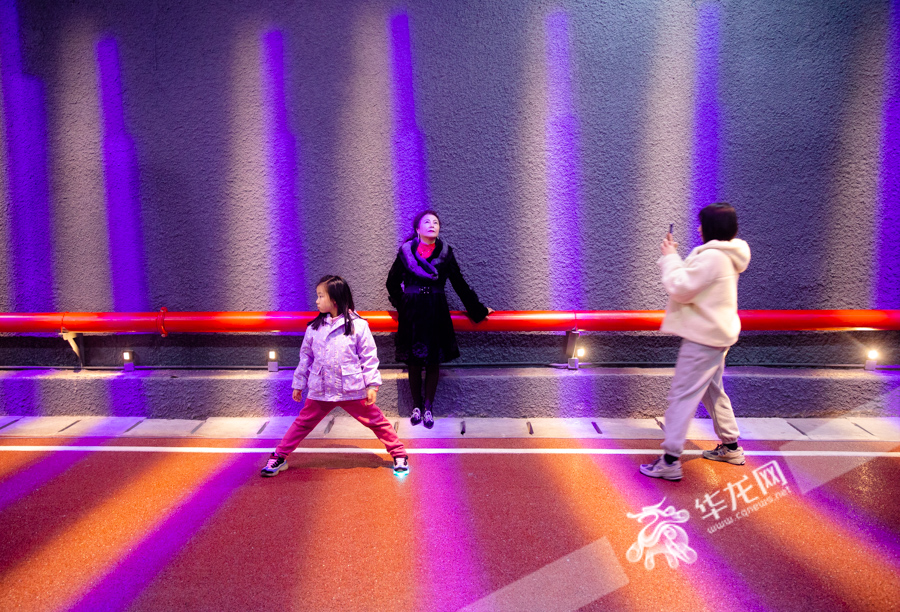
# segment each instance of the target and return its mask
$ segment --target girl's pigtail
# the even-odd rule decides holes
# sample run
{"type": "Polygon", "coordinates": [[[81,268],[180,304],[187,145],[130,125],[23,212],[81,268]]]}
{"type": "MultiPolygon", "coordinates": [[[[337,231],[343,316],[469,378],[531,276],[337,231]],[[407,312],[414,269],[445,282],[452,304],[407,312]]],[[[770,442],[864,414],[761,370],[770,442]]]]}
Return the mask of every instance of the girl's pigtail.
{"type": "Polygon", "coordinates": [[[345,335],[350,336],[352,333],[352,327],[351,313],[355,311],[355,305],[348,285],[344,281],[344,286],[346,291],[342,305],[345,319],[345,335]]]}

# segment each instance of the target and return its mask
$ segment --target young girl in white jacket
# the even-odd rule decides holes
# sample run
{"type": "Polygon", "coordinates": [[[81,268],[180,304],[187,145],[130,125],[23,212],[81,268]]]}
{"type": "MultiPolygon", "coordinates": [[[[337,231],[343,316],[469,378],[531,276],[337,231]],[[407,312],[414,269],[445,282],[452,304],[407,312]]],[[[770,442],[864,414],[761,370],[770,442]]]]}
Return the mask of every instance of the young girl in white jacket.
{"type": "Polygon", "coordinates": [[[689,425],[701,400],[712,418],[715,431],[722,442],[713,450],[703,452],[703,458],[740,465],[745,463],[743,450],[737,443],[739,432],[730,400],[722,386],[725,357],[730,347],[737,341],[740,330],[740,320],[737,313],[737,286],[739,274],[746,270],[750,260],[750,249],[746,242],[735,238],[738,228],[736,212],[732,206],[717,202],[700,210],[700,229],[704,243],[693,250],[684,261],[678,256],[672,234],[667,234],[661,246],[662,257],[658,261],[662,274],[662,282],[669,296],[661,331],[682,336],[682,341],[676,363],[674,377],[668,397],[669,406],[665,414],[665,437],[662,447],[665,454],[652,463],[641,465],[640,472],[647,476],[675,481],[682,479],[682,466],[679,458],[683,451],[689,425]]]}
{"type": "Polygon", "coordinates": [[[405,475],[409,470],[407,454],[393,427],[375,403],[378,389],[382,382],[374,339],[366,321],[356,313],[349,286],[341,277],[328,275],[322,278],[316,288],[316,304],[320,313],[308,326],[300,350],[300,360],[293,377],[292,396],[295,401],[301,401],[303,390],[308,388],[308,395],[300,414],[290,427],[261,471],[261,476],[272,477],[287,468],[286,458],[299,444],[333,409],[340,407],[373,431],[394,459],[394,472],[405,475]]]}

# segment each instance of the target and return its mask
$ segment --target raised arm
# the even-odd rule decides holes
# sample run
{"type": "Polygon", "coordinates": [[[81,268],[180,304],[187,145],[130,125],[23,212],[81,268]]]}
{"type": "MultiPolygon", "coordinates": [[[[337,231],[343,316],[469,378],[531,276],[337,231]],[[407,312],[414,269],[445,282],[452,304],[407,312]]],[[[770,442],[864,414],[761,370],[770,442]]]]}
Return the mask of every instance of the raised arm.
{"type": "Polygon", "coordinates": [[[690,265],[686,264],[677,254],[671,254],[661,257],[658,262],[662,273],[662,282],[666,291],[672,299],[679,303],[688,304],[702,291],[714,282],[721,273],[721,269],[717,257],[726,257],[713,250],[708,250],[692,258],[690,265]]]}

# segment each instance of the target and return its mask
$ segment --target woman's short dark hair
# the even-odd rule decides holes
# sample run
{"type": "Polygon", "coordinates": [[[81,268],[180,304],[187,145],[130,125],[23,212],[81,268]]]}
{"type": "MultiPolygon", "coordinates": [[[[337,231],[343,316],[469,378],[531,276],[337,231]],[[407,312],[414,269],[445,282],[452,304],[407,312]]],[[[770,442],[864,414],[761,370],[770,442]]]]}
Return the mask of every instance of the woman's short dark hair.
{"type": "MultiPolygon", "coordinates": [[[[355,308],[352,296],[348,283],[341,277],[334,275],[325,275],[319,281],[316,286],[325,285],[326,292],[331,300],[336,304],[338,315],[344,315],[344,331],[345,335],[350,335],[352,331],[351,311],[355,311],[355,308]]],[[[319,328],[323,322],[327,313],[321,313],[309,324],[314,330],[319,328]]]]}
{"type": "Polygon", "coordinates": [[[704,243],[713,240],[727,241],[732,239],[737,235],[738,229],[738,223],[735,209],[729,204],[721,202],[708,205],[699,212],[699,217],[703,239],[704,243]]]}
{"type": "Polygon", "coordinates": [[[416,238],[418,234],[418,229],[421,222],[423,218],[427,215],[431,215],[438,219],[440,225],[440,219],[436,211],[429,209],[421,212],[416,215],[413,220],[412,226],[413,230],[413,234],[408,238],[411,240],[416,238]]]}

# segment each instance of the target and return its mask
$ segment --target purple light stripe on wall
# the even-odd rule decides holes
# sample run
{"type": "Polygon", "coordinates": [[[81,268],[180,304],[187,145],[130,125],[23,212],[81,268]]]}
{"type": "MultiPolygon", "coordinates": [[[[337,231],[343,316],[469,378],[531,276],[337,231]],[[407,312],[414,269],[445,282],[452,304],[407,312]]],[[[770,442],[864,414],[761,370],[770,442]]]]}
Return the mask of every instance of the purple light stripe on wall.
{"type": "Polygon", "coordinates": [[[719,164],[720,109],[718,99],[719,73],[720,21],[721,5],[717,2],[705,2],[699,9],[697,27],[697,44],[692,165],[691,204],[684,230],[681,234],[682,244],[689,249],[701,244],[701,238],[694,229],[698,224],[698,214],[701,209],[719,199],[718,181],[720,169],[719,164]]]}
{"type": "Polygon", "coordinates": [[[275,284],[273,295],[274,305],[278,310],[301,310],[307,305],[303,297],[307,291],[304,270],[305,261],[304,234],[298,185],[298,142],[289,125],[285,77],[285,44],[283,32],[271,30],[262,36],[261,60],[266,157],[266,183],[269,217],[269,235],[273,243],[270,247],[275,284]]]}
{"type": "Polygon", "coordinates": [[[106,405],[105,414],[115,416],[139,416],[148,417],[153,414],[152,404],[152,397],[147,388],[147,384],[154,374],[149,370],[139,370],[126,373],[122,372],[107,378],[105,382],[106,393],[104,398],[106,405]]]}
{"type": "Polygon", "coordinates": [[[103,129],[103,153],[105,180],[107,224],[113,304],[116,312],[145,311],[150,309],[146,277],[137,155],[134,142],[127,130],[124,109],[122,75],[117,42],[112,38],[105,38],[97,43],[97,58],[101,114],[103,129]]]}
{"type": "Polygon", "coordinates": [[[555,309],[576,309],[585,307],[582,292],[582,261],[579,208],[581,201],[580,125],[575,113],[573,99],[568,16],[562,10],[549,14],[546,20],[547,37],[546,47],[548,107],[546,131],[547,169],[547,199],[550,240],[550,286],[554,288],[551,294],[551,307],[555,309]]]}
{"type": "Polygon", "coordinates": [[[879,209],[878,218],[880,230],[877,239],[874,286],[873,308],[900,308],[900,255],[897,248],[900,243],[900,0],[892,0],[890,10],[890,20],[884,70],[884,94],[879,182],[879,209]]]}
{"type": "Polygon", "coordinates": [[[427,164],[424,137],[417,124],[416,117],[413,72],[413,62],[408,14],[400,13],[390,17],[389,24],[391,51],[393,117],[392,146],[394,181],[394,200],[395,216],[398,238],[405,237],[408,226],[417,212],[430,207],[427,184],[427,164]]]}
{"type": "Polygon", "coordinates": [[[54,284],[52,234],[47,170],[48,166],[47,125],[44,104],[45,98],[41,82],[23,72],[17,12],[15,2],[2,2],[0,6],[0,79],[2,83],[2,101],[5,121],[8,194],[8,222],[11,252],[6,254],[9,277],[13,280],[10,308],[16,311],[52,311],[56,309],[53,292],[54,284]]]}
{"type": "Polygon", "coordinates": [[[43,416],[43,408],[40,390],[40,382],[34,375],[34,371],[24,370],[8,371],[0,373],[0,414],[20,417],[25,416],[43,416]]]}

